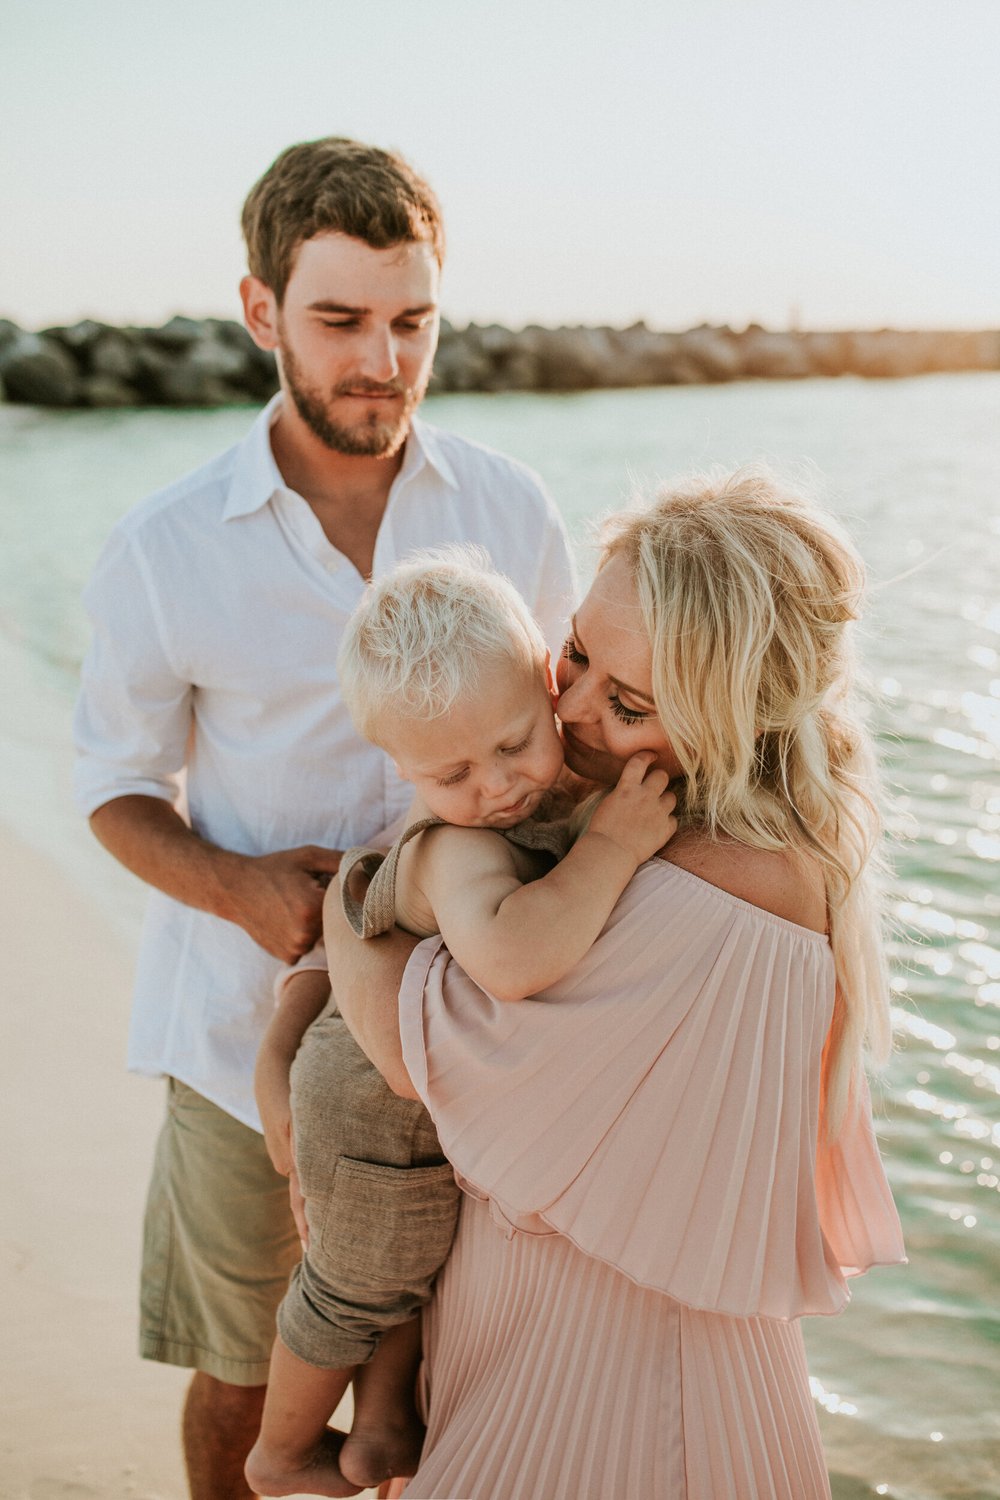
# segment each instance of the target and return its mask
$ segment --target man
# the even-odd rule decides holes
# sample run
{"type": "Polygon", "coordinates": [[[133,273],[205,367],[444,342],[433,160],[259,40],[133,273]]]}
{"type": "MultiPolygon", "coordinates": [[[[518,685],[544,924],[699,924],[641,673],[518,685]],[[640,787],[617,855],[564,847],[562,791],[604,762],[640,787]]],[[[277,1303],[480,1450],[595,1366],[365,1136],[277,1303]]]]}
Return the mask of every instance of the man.
{"type": "Polygon", "coordinates": [[[414,417],[430,377],[438,329],[438,290],[444,245],[439,206],[427,185],[399,156],[335,137],[284,151],[252,191],[242,214],[250,268],[240,287],[246,324],[257,345],[276,352],[281,390],[237,447],[139,505],[116,526],[87,592],[94,631],[77,712],[78,799],[101,843],[153,888],[140,956],[129,1051],[130,1068],[168,1078],[169,1099],[147,1206],[140,1347],[144,1356],[196,1369],[183,1413],[185,1452],[193,1500],[249,1495],[242,1468],[257,1431],[277,1303],[299,1250],[285,1185],[267,1159],[251,1088],[255,1050],[268,1018],[275,972],[310,949],[318,935],[323,891],[345,847],[366,841],[404,812],[409,797],[385,756],[357,737],[337,693],[335,665],[340,634],[368,579],[421,545],[478,542],[521,590],[553,644],[571,607],[572,573],[561,523],[535,476],[510,460],[426,425],[414,417]]]}

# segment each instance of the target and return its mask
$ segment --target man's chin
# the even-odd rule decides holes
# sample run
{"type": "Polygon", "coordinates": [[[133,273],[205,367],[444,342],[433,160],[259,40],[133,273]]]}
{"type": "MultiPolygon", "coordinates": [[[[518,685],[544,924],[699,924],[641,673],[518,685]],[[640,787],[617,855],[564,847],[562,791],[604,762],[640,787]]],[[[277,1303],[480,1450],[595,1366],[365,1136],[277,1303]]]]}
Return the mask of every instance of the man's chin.
{"type": "Polygon", "coordinates": [[[398,416],[395,420],[344,424],[329,419],[310,425],[313,431],[331,450],[347,456],[389,458],[395,456],[404,445],[410,429],[410,412],[398,416]]]}

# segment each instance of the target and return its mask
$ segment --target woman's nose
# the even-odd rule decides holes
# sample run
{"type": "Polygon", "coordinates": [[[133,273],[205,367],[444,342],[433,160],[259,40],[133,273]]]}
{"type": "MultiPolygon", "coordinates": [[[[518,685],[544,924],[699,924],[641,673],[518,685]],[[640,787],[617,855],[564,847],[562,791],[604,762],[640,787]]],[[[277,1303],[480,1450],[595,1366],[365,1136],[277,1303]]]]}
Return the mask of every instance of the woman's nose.
{"type": "Polygon", "coordinates": [[[582,673],[575,680],[566,684],[559,693],[556,708],[557,715],[564,722],[583,722],[597,717],[592,708],[588,708],[589,694],[585,685],[586,677],[582,673]]]}

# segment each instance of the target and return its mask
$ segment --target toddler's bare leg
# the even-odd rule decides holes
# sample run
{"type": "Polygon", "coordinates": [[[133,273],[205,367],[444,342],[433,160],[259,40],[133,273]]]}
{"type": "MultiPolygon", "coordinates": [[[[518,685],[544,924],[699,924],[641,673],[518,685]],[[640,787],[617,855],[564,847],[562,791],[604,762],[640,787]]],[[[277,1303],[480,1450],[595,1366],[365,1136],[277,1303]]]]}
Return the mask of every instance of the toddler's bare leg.
{"type": "Polygon", "coordinates": [[[385,1334],[371,1360],[356,1370],[354,1382],[355,1415],[353,1425],[339,1456],[340,1472],[360,1487],[375,1486],[396,1475],[412,1476],[418,1467],[425,1430],[416,1411],[415,1396],[416,1373],[420,1355],[420,1319],[394,1326],[385,1334]]]}
{"type": "Polygon", "coordinates": [[[303,1494],[339,1497],[355,1495],[362,1486],[347,1478],[338,1463],[345,1435],[327,1425],[355,1371],[351,1368],[343,1370],[323,1370],[307,1364],[292,1353],[278,1337],[273,1348],[259,1436],[247,1460],[245,1474],[253,1493],[276,1497],[303,1494]]]}

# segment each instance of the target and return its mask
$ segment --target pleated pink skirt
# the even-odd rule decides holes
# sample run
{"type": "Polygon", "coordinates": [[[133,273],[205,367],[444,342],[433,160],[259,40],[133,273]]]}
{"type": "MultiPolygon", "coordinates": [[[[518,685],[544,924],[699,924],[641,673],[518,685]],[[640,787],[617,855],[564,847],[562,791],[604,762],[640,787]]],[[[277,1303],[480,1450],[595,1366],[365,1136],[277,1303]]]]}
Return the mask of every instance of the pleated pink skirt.
{"type": "Polygon", "coordinates": [[[426,1316],[424,1386],[428,1433],[421,1467],[404,1491],[411,1500],[828,1500],[830,1492],[798,1323],[760,1318],[734,1318],[688,1309],[665,1294],[641,1288],[605,1263],[584,1255],[561,1235],[504,1237],[485,1204],[465,1199],[456,1243],[426,1316]]]}

